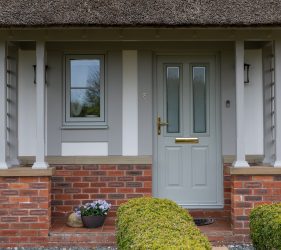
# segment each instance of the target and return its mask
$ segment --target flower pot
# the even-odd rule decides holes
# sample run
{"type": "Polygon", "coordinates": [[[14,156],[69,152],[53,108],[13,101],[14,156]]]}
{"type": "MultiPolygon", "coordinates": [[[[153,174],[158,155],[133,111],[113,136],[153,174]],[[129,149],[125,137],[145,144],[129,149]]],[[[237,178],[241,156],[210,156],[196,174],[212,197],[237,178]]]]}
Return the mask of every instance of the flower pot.
{"type": "Polygon", "coordinates": [[[96,228],[102,226],[104,222],[106,217],[105,215],[103,216],[97,216],[94,215],[90,216],[81,216],[82,220],[84,226],[88,228],[96,228]]]}

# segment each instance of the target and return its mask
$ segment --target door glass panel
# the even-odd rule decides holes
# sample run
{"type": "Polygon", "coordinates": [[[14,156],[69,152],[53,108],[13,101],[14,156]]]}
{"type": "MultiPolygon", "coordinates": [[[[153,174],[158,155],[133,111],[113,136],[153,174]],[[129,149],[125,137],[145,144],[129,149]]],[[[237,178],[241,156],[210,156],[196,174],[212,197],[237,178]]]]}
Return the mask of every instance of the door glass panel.
{"type": "Polygon", "coordinates": [[[196,133],[206,133],[206,67],[204,66],[193,66],[192,69],[192,78],[193,100],[193,132],[196,133]]]}
{"type": "Polygon", "coordinates": [[[167,111],[166,109],[167,115],[167,123],[168,121],[167,129],[167,133],[179,133],[180,131],[180,116],[179,118],[180,112],[180,67],[178,66],[167,66],[166,69],[166,93],[167,111]]]}

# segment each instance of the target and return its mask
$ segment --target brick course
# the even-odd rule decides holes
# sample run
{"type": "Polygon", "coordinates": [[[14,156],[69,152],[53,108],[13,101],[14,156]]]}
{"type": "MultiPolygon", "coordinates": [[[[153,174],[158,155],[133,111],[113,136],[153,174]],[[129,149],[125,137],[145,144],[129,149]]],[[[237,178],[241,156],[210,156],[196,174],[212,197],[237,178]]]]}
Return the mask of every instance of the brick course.
{"type": "Polygon", "coordinates": [[[35,242],[44,242],[48,241],[48,235],[51,223],[51,206],[50,208],[51,197],[50,192],[51,188],[50,177],[0,177],[0,247],[13,246],[21,246],[35,242]]]}
{"type": "Polygon", "coordinates": [[[270,204],[274,202],[281,201],[281,175],[274,175],[276,176],[268,175],[260,175],[256,176],[244,175],[233,175],[231,178],[231,195],[232,199],[231,210],[232,227],[235,233],[240,234],[249,234],[249,216],[251,209],[259,205],[264,204],[270,204]]]}
{"type": "Polygon", "coordinates": [[[77,207],[87,202],[97,199],[104,199],[110,202],[114,206],[110,214],[111,215],[115,215],[116,207],[131,198],[135,197],[148,196],[152,195],[152,165],[133,165],[125,164],[117,165],[113,164],[107,165],[102,164],[100,165],[56,165],[56,174],[52,178],[52,216],[57,217],[66,216],[77,207]]]}

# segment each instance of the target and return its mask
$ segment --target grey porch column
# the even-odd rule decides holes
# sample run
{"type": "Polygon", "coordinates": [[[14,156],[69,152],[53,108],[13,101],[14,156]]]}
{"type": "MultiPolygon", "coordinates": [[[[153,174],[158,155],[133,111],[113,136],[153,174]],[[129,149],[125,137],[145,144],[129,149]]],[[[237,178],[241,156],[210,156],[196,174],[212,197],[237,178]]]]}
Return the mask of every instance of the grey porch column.
{"type": "Polygon", "coordinates": [[[249,167],[248,163],[245,159],[245,153],[244,130],[244,41],[236,41],[235,43],[236,59],[235,64],[236,62],[236,159],[233,163],[234,168],[235,167],[249,167]]]}
{"type": "Polygon", "coordinates": [[[274,167],[281,167],[281,40],[276,40],[275,43],[275,158],[274,167]]]}
{"type": "Polygon", "coordinates": [[[0,41],[0,169],[6,169],[10,167],[10,163],[8,161],[8,153],[7,132],[7,46],[5,41],[0,41]]]}
{"type": "Polygon", "coordinates": [[[32,168],[43,169],[48,168],[48,164],[45,160],[46,141],[45,140],[45,115],[46,110],[45,103],[46,90],[45,81],[45,42],[41,41],[37,41],[36,44],[36,160],[32,167],[32,168]]]}

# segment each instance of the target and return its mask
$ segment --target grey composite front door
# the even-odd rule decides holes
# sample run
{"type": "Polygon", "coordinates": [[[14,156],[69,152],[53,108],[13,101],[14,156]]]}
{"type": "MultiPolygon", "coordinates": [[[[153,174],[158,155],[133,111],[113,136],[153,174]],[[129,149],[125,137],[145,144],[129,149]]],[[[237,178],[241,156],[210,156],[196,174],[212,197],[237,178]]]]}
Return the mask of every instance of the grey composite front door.
{"type": "Polygon", "coordinates": [[[157,181],[156,194],[159,197],[172,199],[182,206],[194,208],[213,208],[222,206],[222,174],[220,157],[219,122],[219,84],[217,83],[216,56],[210,55],[189,55],[184,56],[157,56],[157,72],[156,76],[157,82],[157,122],[157,166],[156,177],[157,181]]]}

